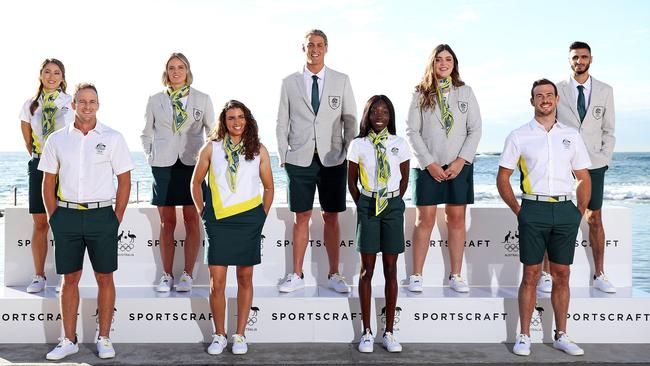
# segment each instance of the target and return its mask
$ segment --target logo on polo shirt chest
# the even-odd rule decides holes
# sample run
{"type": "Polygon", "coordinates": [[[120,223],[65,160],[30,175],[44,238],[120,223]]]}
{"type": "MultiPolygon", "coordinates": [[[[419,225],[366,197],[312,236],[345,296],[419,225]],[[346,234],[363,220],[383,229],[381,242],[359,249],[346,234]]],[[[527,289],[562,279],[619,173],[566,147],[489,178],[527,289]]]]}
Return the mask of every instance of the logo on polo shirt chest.
{"type": "Polygon", "coordinates": [[[394,147],[391,149],[391,153],[396,156],[396,154],[397,156],[399,152],[399,148],[398,147],[394,147]]]}
{"type": "Polygon", "coordinates": [[[97,156],[98,155],[103,155],[105,150],[106,150],[106,145],[100,142],[100,143],[97,144],[95,148],[97,156]]]}
{"type": "Polygon", "coordinates": [[[571,140],[565,139],[564,139],[562,141],[563,146],[565,150],[569,150],[571,145],[571,140]]]}

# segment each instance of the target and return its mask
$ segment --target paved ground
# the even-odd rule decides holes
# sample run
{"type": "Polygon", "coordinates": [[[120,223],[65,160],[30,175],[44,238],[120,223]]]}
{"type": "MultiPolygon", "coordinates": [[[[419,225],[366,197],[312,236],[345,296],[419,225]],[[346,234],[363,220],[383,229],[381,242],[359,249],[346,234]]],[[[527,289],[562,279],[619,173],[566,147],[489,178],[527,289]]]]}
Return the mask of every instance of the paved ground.
{"type": "MultiPolygon", "coordinates": [[[[360,354],[356,349],[356,345],[344,344],[251,344],[247,356],[234,356],[228,351],[221,355],[215,356],[208,355],[205,351],[206,345],[196,344],[116,344],[117,357],[112,360],[100,360],[95,356],[95,344],[82,344],[78,354],[70,356],[65,360],[69,365],[89,364],[106,365],[110,364],[123,365],[208,365],[221,364],[244,365],[248,364],[295,365],[352,365],[403,364],[407,365],[428,364],[498,365],[532,364],[539,365],[583,364],[596,365],[616,364],[621,365],[650,365],[650,344],[630,345],[617,345],[585,344],[581,345],[585,350],[585,356],[573,357],[553,349],[550,344],[533,344],[532,355],[528,357],[521,357],[510,353],[511,345],[499,344],[405,344],[402,354],[391,354],[382,349],[379,345],[375,345],[375,352],[371,354],[360,354]]],[[[44,356],[53,345],[0,344],[0,365],[13,364],[55,364],[45,360],[44,356]]]]}

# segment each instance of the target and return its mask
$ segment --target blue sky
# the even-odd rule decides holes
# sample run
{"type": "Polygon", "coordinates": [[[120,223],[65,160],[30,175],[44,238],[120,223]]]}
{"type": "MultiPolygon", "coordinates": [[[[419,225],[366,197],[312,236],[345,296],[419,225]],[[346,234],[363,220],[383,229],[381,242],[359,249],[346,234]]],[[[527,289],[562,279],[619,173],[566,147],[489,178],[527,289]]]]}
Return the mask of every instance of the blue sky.
{"type": "Polygon", "coordinates": [[[413,88],[419,81],[431,50],[439,43],[449,43],[458,55],[461,76],[475,91],[483,116],[483,137],[478,150],[483,152],[500,151],[507,132],[532,118],[532,108],[528,102],[530,86],[533,80],[543,77],[556,81],[569,77],[568,45],[577,39],[591,44],[594,60],[591,69],[592,76],[613,86],[616,101],[617,151],[650,151],[650,95],[648,66],[650,38],[650,2],[640,1],[545,2],[503,1],[273,1],[128,1],[96,2],[63,0],[55,3],[39,1],[5,3],[0,26],[4,55],[0,60],[6,87],[0,93],[6,124],[10,126],[0,137],[0,149],[4,151],[23,151],[18,115],[23,102],[35,93],[40,62],[47,57],[56,57],[65,62],[69,86],[85,80],[95,83],[100,91],[100,120],[122,132],[133,151],[141,150],[139,140],[147,97],[163,89],[159,79],[167,57],[173,51],[181,51],[189,58],[195,78],[194,87],[210,94],[217,110],[229,99],[241,100],[250,107],[259,122],[263,141],[271,150],[275,149],[275,123],[281,78],[302,68],[304,61],[300,46],[304,32],[311,28],[322,28],[330,38],[327,65],[350,76],[360,114],[367,99],[374,94],[387,94],[396,106],[399,133],[403,133],[405,115],[413,88]]]}

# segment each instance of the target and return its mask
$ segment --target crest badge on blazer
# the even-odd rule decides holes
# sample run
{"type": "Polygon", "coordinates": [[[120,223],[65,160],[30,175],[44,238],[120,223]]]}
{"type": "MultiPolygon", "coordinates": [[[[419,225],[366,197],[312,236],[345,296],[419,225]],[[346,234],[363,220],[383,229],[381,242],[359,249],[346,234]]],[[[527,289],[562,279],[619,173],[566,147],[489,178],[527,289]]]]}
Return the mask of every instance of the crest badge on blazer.
{"type": "Polygon", "coordinates": [[[202,111],[198,109],[194,108],[193,111],[193,116],[196,122],[200,121],[203,114],[203,111],[202,111]]]}
{"type": "Polygon", "coordinates": [[[341,97],[339,96],[328,96],[328,102],[331,109],[335,110],[339,108],[341,104],[341,97]]]}
{"type": "Polygon", "coordinates": [[[462,113],[466,113],[468,109],[468,103],[464,101],[458,101],[458,107],[459,109],[462,113]]]}
{"type": "Polygon", "coordinates": [[[593,116],[596,120],[600,120],[601,119],[603,115],[605,110],[604,106],[594,106],[592,110],[592,114],[593,116]]]}

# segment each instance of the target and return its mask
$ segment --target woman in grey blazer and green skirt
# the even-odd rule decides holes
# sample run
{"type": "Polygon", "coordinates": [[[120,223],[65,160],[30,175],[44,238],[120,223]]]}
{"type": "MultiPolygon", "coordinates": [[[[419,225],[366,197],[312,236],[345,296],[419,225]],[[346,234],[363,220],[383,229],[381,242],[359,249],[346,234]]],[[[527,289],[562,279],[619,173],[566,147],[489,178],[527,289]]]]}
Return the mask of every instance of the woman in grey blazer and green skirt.
{"type": "Polygon", "coordinates": [[[449,284],[452,289],[458,292],[469,292],[469,287],[461,275],[461,271],[466,233],[465,223],[466,205],[474,203],[473,180],[473,161],[481,135],[481,120],[479,107],[472,89],[461,80],[458,67],[458,60],[452,49],[446,44],[441,44],[434,49],[429,59],[422,81],[416,87],[408,113],[406,135],[414,156],[412,175],[414,183],[413,199],[416,206],[416,219],[413,237],[413,273],[409,278],[409,290],[418,292],[423,290],[422,272],[428,249],[431,233],[435,223],[437,204],[445,204],[445,215],[448,232],[448,244],[450,263],[449,284]]]}

